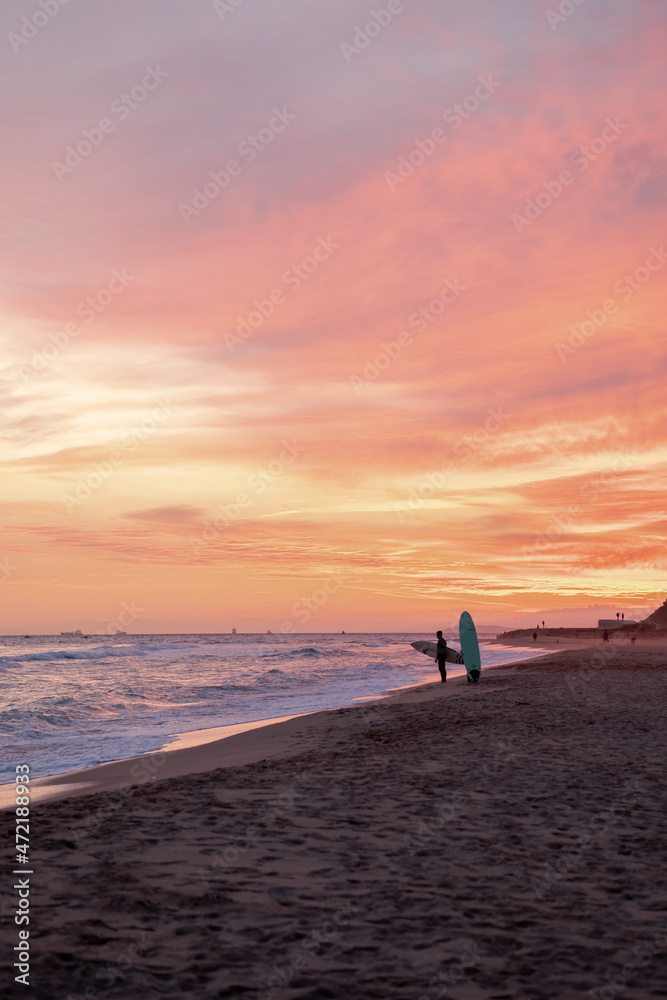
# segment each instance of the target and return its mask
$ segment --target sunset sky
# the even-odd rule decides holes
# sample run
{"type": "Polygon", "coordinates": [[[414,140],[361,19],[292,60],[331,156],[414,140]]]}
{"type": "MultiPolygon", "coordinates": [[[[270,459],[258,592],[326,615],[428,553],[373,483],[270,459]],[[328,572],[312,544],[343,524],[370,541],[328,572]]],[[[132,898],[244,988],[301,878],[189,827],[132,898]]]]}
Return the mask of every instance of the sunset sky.
{"type": "Polygon", "coordinates": [[[480,623],[517,624],[552,611],[550,622],[595,624],[599,610],[651,611],[665,599],[667,184],[667,6],[663,0],[378,0],[220,0],[6,1],[0,10],[4,104],[1,185],[3,489],[0,553],[0,632],[125,629],[129,631],[350,631],[449,627],[465,607],[480,623]]]}

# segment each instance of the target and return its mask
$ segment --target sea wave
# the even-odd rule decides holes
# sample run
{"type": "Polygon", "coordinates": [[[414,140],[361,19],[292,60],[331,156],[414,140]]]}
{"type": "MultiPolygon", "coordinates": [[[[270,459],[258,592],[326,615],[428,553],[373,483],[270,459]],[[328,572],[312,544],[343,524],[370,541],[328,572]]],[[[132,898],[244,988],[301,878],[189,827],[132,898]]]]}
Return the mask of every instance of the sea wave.
{"type": "Polygon", "coordinates": [[[261,660],[274,659],[290,660],[296,658],[306,659],[340,657],[338,656],[345,655],[346,651],[335,649],[326,649],[315,646],[307,646],[294,649],[288,649],[261,654],[261,660]]]}
{"type": "Polygon", "coordinates": [[[113,647],[97,647],[78,650],[61,649],[57,650],[47,650],[39,652],[30,652],[15,654],[11,656],[0,657],[0,662],[16,662],[21,663],[37,661],[52,662],[60,660],[89,660],[113,657],[125,657],[138,655],[136,646],[123,651],[113,647]]]}
{"type": "Polygon", "coordinates": [[[16,660],[16,658],[12,658],[8,657],[4,658],[0,657],[0,673],[10,669],[20,669],[21,665],[20,661],[16,660]]]}
{"type": "Polygon", "coordinates": [[[113,658],[149,658],[154,655],[165,657],[175,653],[191,662],[196,659],[211,660],[222,658],[227,662],[254,655],[263,660],[272,658],[289,659],[293,657],[320,657],[341,655],[341,650],[329,650],[313,646],[307,646],[294,649],[273,649],[269,652],[253,648],[261,642],[261,637],[248,644],[238,643],[187,642],[163,643],[120,643],[71,647],[50,648],[42,650],[13,651],[8,655],[0,656],[0,670],[3,663],[13,665],[35,661],[53,662],[65,660],[99,660],[113,658]],[[214,652],[211,647],[217,647],[214,652]]]}
{"type": "Polygon", "coordinates": [[[14,653],[10,656],[0,656],[0,663],[20,663],[36,661],[53,662],[60,660],[92,660],[114,658],[145,658],[153,654],[163,655],[173,652],[187,653],[198,655],[204,658],[211,658],[212,654],[200,652],[198,644],[189,648],[184,644],[148,644],[139,644],[91,646],[74,649],[65,648],[44,650],[38,652],[30,651],[14,653]]]}

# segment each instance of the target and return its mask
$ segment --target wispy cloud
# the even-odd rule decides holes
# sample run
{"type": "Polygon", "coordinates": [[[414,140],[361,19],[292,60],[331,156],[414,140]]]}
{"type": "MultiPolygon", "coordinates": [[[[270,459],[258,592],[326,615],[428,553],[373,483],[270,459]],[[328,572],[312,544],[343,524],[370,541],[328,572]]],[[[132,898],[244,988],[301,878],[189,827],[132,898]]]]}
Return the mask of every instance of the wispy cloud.
{"type": "MultiPolygon", "coordinates": [[[[193,600],[208,601],[213,574],[226,598],[253,603],[253,580],[304,581],[343,567],[377,617],[396,600],[516,600],[517,608],[559,594],[643,597],[660,586],[665,404],[664,298],[667,266],[627,297],[615,290],[665,237],[667,134],[662,108],[667,12],[652,0],[583,4],[553,31],[542,6],[427,1],[411,4],[349,62],[340,49],[371,16],[359,0],[327,5],[249,0],[221,19],[213,6],[137,0],[120,23],[113,10],[70,4],[1,64],[0,80],[14,100],[6,125],[0,248],[3,266],[2,444],[11,510],[5,537],[25,551],[26,569],[10,582],[30,608],[29,579],[91,580],[89,617],[101,617],[94,595],[112,586],[112,576],[159,564],[163,607],[179,609],[185,572],[193,600]],[[196,557],[186,542],[238,496],[252,476],[295,437],[305,453],[196,557]],[[60,496],[121,445],[123,465],[68,521],[60,496]],[[177,206],[235,159],[244,166],[186,225],[177,206]],[[60,180],[50,165],[88,133],[93,143],[105,115],[117,126],[60,180]],[[611,297],[619,306],[563,364],[556,351],[611,297]],[[437,127],[448,135],[391,189],[384,176],[421,146],[437,127]],[[136,449],[127,448],[133,431],[166,398],[175,414],[136,449]],[[285,296],[231,352],[225,340],[278,289],[285,296]],[[435,470],[445,478],[401,524],[394,509],[435,470]],[[508,218],[548,190],[533,221],[517,232],[508,218]],[[377,358],[383,371],[355,396],[349,378],[377,358]],[[446,279],[460,281],[467,291],[442,312],[436,298],[446,279]],[[152,65],[168,73],[144,100],[137,90],[152,65]],[[472,113],[478,79],[500,81],[472,113]],[[603,489],[595,484],[627,455],[632,461],[603,489]],[[331,238],[337,249],[313,268],[315,248],[331,238]],[[576,178],[555,197],[554,180],[566,169],[576,178]],[[496,432],[484,428],[491,410],[508,415],[496,432]],[[116,295],[108,284],[122,271],[133,276],[116,295]],[[411,346],[397,354],[388,348],[405,332],[411,346]],[[537,552],[535,538],[552,532],[550,547],[537,552]],[[279,132],[276,111],[295,115],[279,132]],[[608,121],[624,123],[611,142],[608,121]],[[119,97],[128,115],[109,111],[119,97]]],[[[0,15],[5,37],[22,26],[9,6],[0,15]]],[[[269,599],[278,617],[286,615],[279,598],[269,599]]]]}

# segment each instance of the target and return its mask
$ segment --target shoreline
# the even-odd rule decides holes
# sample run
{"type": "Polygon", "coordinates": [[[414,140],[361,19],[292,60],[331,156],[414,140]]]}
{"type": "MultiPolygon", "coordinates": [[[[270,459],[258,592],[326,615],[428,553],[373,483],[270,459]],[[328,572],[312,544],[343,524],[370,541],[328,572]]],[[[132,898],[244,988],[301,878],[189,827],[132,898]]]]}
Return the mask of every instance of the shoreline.
{"type": "MultiPolygon", "coordinates": [[[[241,724],[187,732],[178,735],[159,750],[34,779],[31,783],[31,805],[36,806],[62,799],[106,792],[119,792],[124,795],[131,789],[166,779],[201,774],[224,767],[237,767],[263,760],[284,759],[302,752],[306,722],[312,722],[317,730],[330,716],[371,708],[379,704],[399,704],[425,700],[433,688],[445,687],[438,680],[405,687],[383,695],[371,696],[357,704],[241,724]],[[222,730],[237,731],[213,738],[196,739],[198,734],[216,733],[222,730]]],[[[0,812],[10,810],[13,805],[14,784],[0,785],[0,812]]],[[[466,677],[462,674],[447,681],[451,685],[463,682],[466,677]]],[[[496,670],[514,665],[510,663],[487,669],[496,670]]]]}
{"type": "MultiPolygon", "coordinates": [[[[249,737],[229,745],[228,741],[295,720],[344,711],[393,699],[441,683],[435,679],[389,689],[384,692],[360,697],[349,704],[292,715],[179,732],[167,738],[158,749],[109,761],[45,775],[31,781],[31,797],[34,804],[103,791],[115,791],[141,783],[206,771],[218,766],[237,766],[263,758],[255,756],[262,748],[268,752],[276,738],[282,747],[285,741],[290,742],[291,729],[264,736],[249,737]],[[219,754],[231,763],[216,763],[219,754]],[[188,771],[182,768],[195,765],[196,770],[188,771]],[[221,754],[223,744],[228,753],[221,754]],[[163,759],[166,754],[168,762],[166,767],[163,759]]],[[[551,650],[537,646],[533,656],[492,665],[484,668],[484,675],[489,671],[533,661],[551,650]]],[[[13,806],[13,784],[0,784],[0,812],[13,806]]],[[[450,684],[465,678],[465,668],[453,664],[449,667],[461,672],[449,678],[450,684]]],[[[506,645],[509,650],[511,645],[485,640],[483,644],[506,645]]]]}

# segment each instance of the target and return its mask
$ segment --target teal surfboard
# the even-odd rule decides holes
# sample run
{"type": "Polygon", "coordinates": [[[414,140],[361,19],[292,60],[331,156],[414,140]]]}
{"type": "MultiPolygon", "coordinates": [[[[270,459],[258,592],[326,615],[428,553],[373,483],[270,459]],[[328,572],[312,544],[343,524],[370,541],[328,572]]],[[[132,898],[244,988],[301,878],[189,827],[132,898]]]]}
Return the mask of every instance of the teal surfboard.
{"type": "Polygon", "coordinates": [[[470,614],[465,611],[460,615],[459,628],[459,635],[464,664],[466,668],[468,682],[477,683],[481,676],[481,657],[477,635],[474,623],[470,614]]]}

